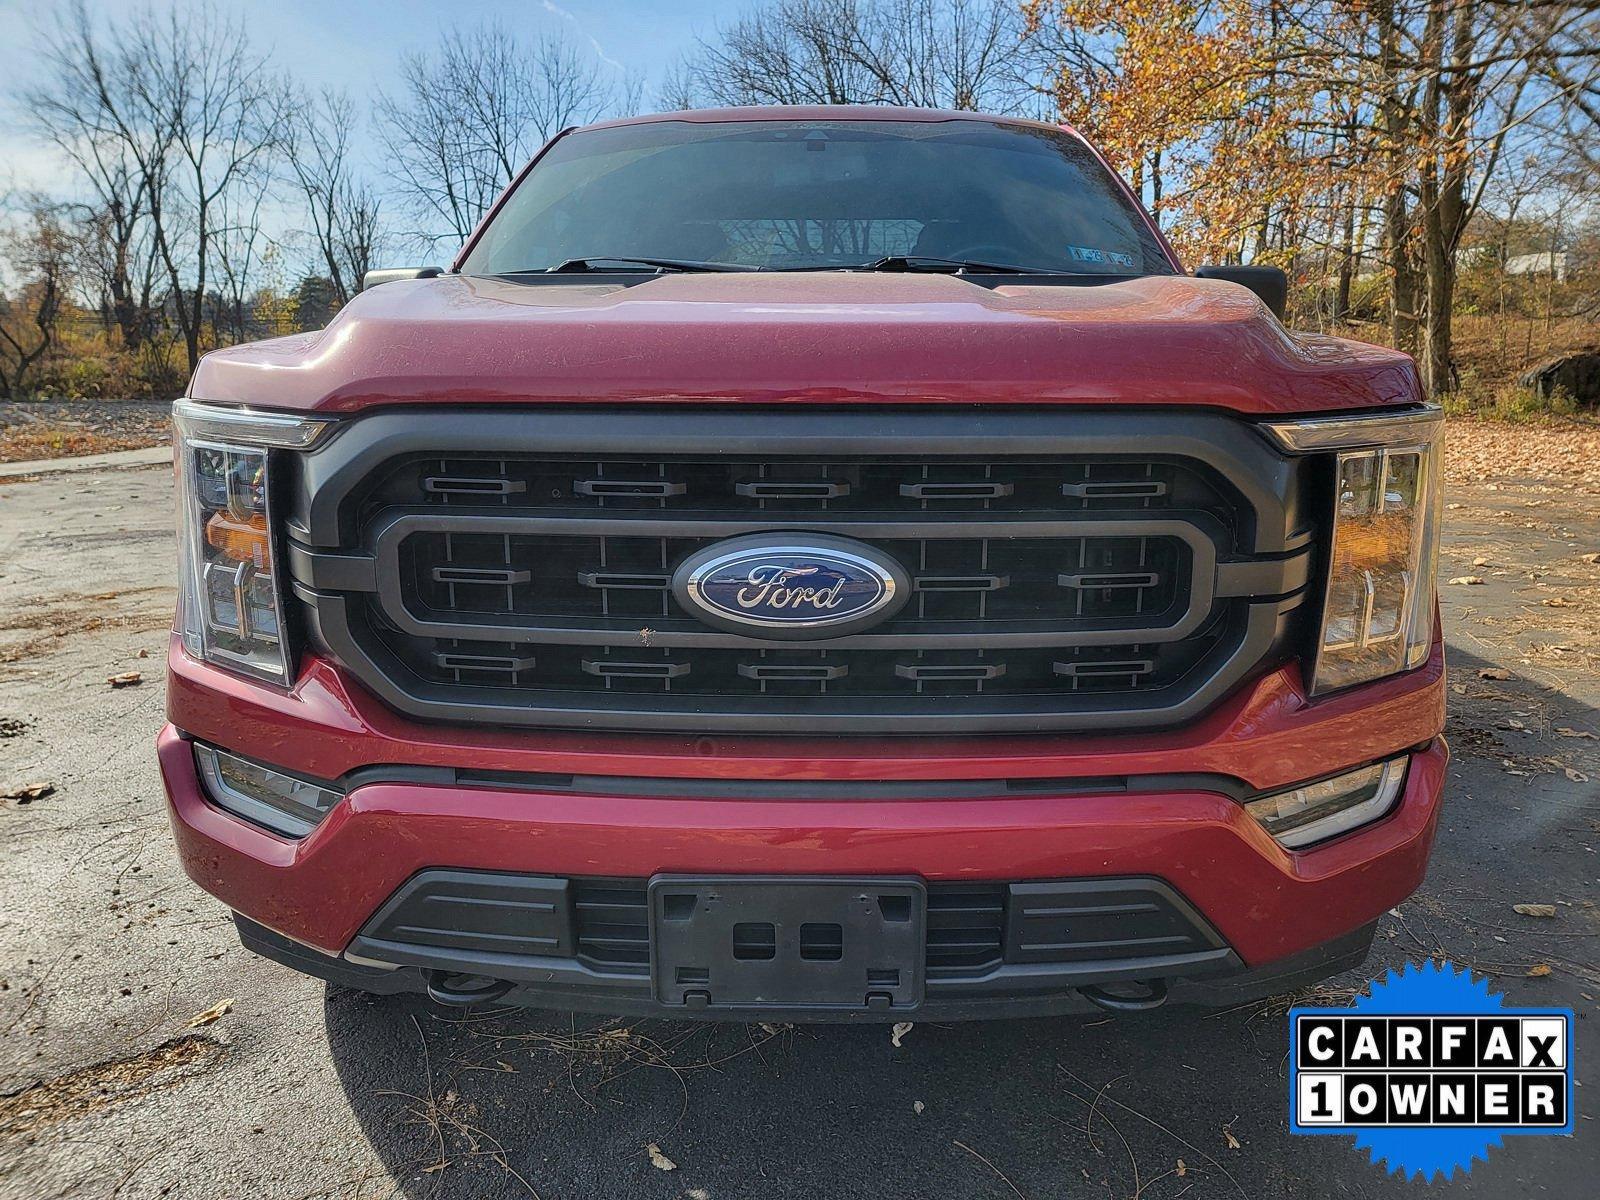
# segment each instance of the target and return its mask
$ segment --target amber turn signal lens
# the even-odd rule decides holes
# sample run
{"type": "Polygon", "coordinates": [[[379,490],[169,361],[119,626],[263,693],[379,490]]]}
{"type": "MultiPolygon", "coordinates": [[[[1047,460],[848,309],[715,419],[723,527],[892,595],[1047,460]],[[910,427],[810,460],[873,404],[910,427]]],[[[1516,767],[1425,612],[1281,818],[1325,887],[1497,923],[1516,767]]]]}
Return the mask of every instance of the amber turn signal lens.
{"type": "Polygon", "coordinates": [[[232,561],[250,563],[258,570],[265,570],[270,560],[269,539],[266,516],[262,513],[256,513],[242,520],[225,511],[217,511],[207,521],[205,527],[205,541],[232,561]]]}

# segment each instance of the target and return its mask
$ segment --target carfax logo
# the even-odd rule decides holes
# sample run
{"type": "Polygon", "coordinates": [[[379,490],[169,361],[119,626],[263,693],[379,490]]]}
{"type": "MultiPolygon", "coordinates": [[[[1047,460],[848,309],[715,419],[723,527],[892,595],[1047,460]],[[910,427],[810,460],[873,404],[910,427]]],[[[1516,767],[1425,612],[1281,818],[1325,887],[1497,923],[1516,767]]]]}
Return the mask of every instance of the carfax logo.
{"type": "Polygon", "coordinates": [[[1431,1179],[1465,1169],[1508,1135],[1573,1133],[1573,1012],[1567,1009],[1506,1009],[1503,997],[1452,964],[1429,963],[1389,973],[1349,1008],[1296,1008],[1290,1012],[1290,1129],[1299,1134],[1351,1134],[1373,1163],[1383,1162],[1394,1173],[1431,1179]]]}

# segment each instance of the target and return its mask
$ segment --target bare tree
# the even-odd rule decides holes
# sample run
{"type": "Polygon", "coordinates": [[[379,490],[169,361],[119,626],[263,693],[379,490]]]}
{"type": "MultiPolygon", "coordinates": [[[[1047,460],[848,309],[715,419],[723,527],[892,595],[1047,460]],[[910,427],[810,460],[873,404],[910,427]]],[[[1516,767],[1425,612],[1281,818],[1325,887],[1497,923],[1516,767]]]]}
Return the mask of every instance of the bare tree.
{"type": "Polygon", "coordinates": [[[146,13],[123,31],[124,67],[146,124],[170,130],[170,149],[162,166],[164,186],[151,188],[154,237],[168,280],[191,372],[198,362],[203,334],[205,300],[220,237],[229,232],[228,217],[259,219],[259,206],[247,202],[269,186],[273,156],[281,149],[287,124],[284,94],[269,71],[267,60],[253,49],[243,26],[207,4],[183,12],[175,8],[162,19],[146,13]]]}
{"type": "Polygon", "coordinates": [[[0,292],[0,398],[8,399],[25,394],[28,374],[56,343],[64,301],[70,286],[71,239],[63,227],[60,208],[38,195],[26,200],[23,224],[0,237],[0,255],[17,281],[12,297],[0,292]]]}
{"type": "Polygon", "coordinates": [[[25,125],[42,140],[60,150],[76,169],[91,198],[90,238],[85,241],[83,267],[104,299],[104,307],[128,348],[137,349],[149,332],[156,249],[149,226],[151,187],[160,185],[170,134],[166,125],[135,121],[126,74],[115,50],[100,37],[83,0],[57,11],[54,23],[38,32],[37,56],[44,69],[41,83],[25,90],[19,98],[25,125]]]}
{"type": "Polygon", "coordinates": [[[326,90],[313,102],[298,109],[289,124],[285,156],[290,173],[304,201],[314,251],[331,284],[337,304],[344,305],[360,287],[363,276],[372,266],[382,238],[379,198],[357,172],[351,147],[356,125],[356,109],[347,92],[326,90]]]}
{"type": "Polygon", "coordinates": [[[609,83],[603,65],[573,45],[563,34],[545,35],[529,46],[500,24],[488,24],[448,33],[435,54],[412,54],[402,62],[400,92],[378,98],[379,135],[390,157],[395,182],[415,215],[427,225],[416,236],[433,244],[465,241],[495,199],[539,146],[567,126],[584,123],[637,98],[637,82],[609,83]]]}
{"type": "Polygon", "coordinates": [[[847,50],[873,73],[884,99],[898,105],[1006,112],[1014,110],[1021,99],[1012,59],[1023,33],[1017,6],[988,0],[882,0],[861,10],[859,23],[848,31],[847,50]]]}
{"type": "Polygon", "coordinates": [[[669,66],[657,94],[656,108],[660,111],[665,112],[687,110],[701,107],[695,76],[695,61],[689,57],[682,57],[669,66]]]}
{"type": "Polygon", "coordinates": [[[880,82],[849,48],[862,21],[857,0],[773,0],[743,15],[713,38],[702,42],[690,68],[695,89],[717,105],[874,103],[882,99],[880,82]]]}
{"type": "Polygon", "coordinates": [[[213,225],[213,244],[216,269],[214,273],[216,298],[206,297],[211,323],[219,341],[240,342],[252,337],[249,298],[258,283],[263,264],[279,255],[279,243],[266,231],[262,212],[269,196],[264,188],[226,190],[217,200],[213,225]]]}
{"type": "Polygon", "coordinates": [[[1036,92],[1018,69],[1024,30],[1019,8],[1002,0],[768,0],[701,43],[695,55],[669,79],[674,101],[698,95],[721,104],[830,104],[877,103],[1014,113],[1036,92]]]}

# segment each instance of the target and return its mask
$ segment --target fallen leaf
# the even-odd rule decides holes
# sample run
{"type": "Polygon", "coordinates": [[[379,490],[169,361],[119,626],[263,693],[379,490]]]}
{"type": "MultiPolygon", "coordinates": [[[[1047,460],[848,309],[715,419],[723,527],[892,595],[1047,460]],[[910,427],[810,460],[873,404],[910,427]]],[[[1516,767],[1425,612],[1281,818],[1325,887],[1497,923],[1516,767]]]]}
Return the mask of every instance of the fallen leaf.
{"type": "Polygon", "coordinates": [[[1502,728],[1515,731],[1526,731],[1526,726],[1521,722],[1513,718],[1507,718],[1502,728]]]}
{"type": "Polygon", "coordinates": [[[1241,1147],[1239,1140],[1232,1134],[1230,1127],[1224,1126],[1223,1132],[1227,1148],[1231,1150],[1239,1150],[1241,1147]]]}
{"type": "Polygon", "coordinates": [[[1558,596],[1547,598],[1542,602],[1544,606],[1560,608],[1575,606],[1574,602],[1564,597],[1558,596]]]}
{"type": "Polygon", "coordinates": [[[659,1146],[653,1142],[646,1147],[651,1165],[660,1170],[668,1172],[677,1170],[677,1164],[662,1153],[659,1146]]]}
{"type": "Polygon", "coordinates": [[[143,682],[142,672],[132,671],[113,675],[107,678],[107,682],[114,688],[120,688],[139,685],[143,682]]]}
{"type": "Polygon", "coordinates": [[[1450,684],[1452,692],[1459,695],[1466,695],[1468,691],[1467,687],[1463,684],[1458,683],[1450,684]]]}
{"type": "Polygon", "coordinates": [[[901,1047],[904,1036],[910,1032],[914,1026],[912,1022],[896,1022],[891,1029],[891,1045],[897,1048],[901,1047]]]}
{"type": "Polygon", "coordinates": [[[1583,731],[1568,727],[1558,727],[1554,730],[1558,735],[1564,737],[1596,740],[1600,740],[1595,733],[1588,731],[1583,731]]]}
{"type": "Polygon", "coordinates": [[[191,1018],[188,1024],[188,1028],[197,1028],[211,1024],[230,1012],[235,1002],[234,998],[226,998],[218,1002],[209,1008],[191,1018]]]}
{"type": "Polygon", "coordinates": [[[1187,1173],[1187,1168],[1184,1160],[1180,1158],[1177,1161],[1175,1169],[1176,1176],[1180,1178],[1185,1177],[1187,1173]]]}
{"type": "Polygon", "coordinates": [[[1552,968],[1545,964],[1538,964],[1530,967],[1526,973],[1526,976],[1531,978],[1544,977],[1552,974],[1552,968]]]}
{"type": "Polygon", "coordinates": [[[0,799],[14,800],[18,805],[25,805],[54,794],[56,790],[54,783],[35,783],[22,786],[7,792],[0,794],[0,799]]]}
{"type": "Polygon", "coordinates": [[[1576,783],[1585,783],[1589,782],[1589,777],[1583,772],[1575,768],[1569,767],[1565,767],[1564,772],[1569,781],[1576,783]]]}
{"type": "Polygon", "coordinates": [[[1484,567],[1492,565],[1491,560],[1486,557],[1481,556],[1474,559],[1472,565],[1475,567],[1484,567]]]}
{"type": "Polygon", "coordinates": [[[1587,553],[1580,556],[1582,561],[1592,564],[1600,564],[1600,553],[1587,553]]]}
{"type": "Polygon", "coordinates": [[[917,1115],[921,1115],[925,1110],[925,1103],[919,1100],[915,1100],[913,1106],[914,1111],[917,1115]]]}
{"type": "Polygon", "coordinates": [[[1517,678],[1509,670],[1497,667],[1480,669],[1477,674],[1480,679],[1502,681],[1508,681],[1517,678]]]}
{"type": "Polygon", "coordinates": [[[1556,906],[1548,903],[1521,903],[1513,905],[1513,910],[1520,915],[1538,918],[1554,918],[1556,914],[1556,906]]]}
{"type": "Polygon", "coordinates": [[[149,650],[146,648],[141,648],[137,653],[136,657],[140,659],[145,659],[149,658],[150,654],[149,650]]]}
{"type": "Polygon", "coordinates": [[[1449,584],[1454,585],[1476,586],[1485,584],[1485,580],[1481,577],[1477,576],[1463,576],[1449,579],[1449,584]]]}
{"type": "Polygon", "coordinates": [[[431,1174],[440,1172],[446,1169],[448,1165],[448,1161],[442,1160],[438,1162],[422,1168],[420,1173],[427,1174],[431,1174]]]}

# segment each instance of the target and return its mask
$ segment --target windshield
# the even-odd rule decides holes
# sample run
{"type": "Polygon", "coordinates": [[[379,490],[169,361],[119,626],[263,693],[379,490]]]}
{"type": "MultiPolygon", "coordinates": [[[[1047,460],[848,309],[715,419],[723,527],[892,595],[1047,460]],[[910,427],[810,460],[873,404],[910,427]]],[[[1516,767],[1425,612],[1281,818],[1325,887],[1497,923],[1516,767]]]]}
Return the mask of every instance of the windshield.
{"type": "Polygon", "coordinates": [[[1172,268],[1144,219],[1085,145],[1067,133],[1043,127],[956,121],[822,121],[656,122],[579,132],[559,139],[511,195],[462,264],[468,274],[505,274],[545,270],[578,260],[643,259],[787,270],[862,267],[886,258],[944,259],[1072,274],[1113,275],[1172,274],[1172,268]]]}

